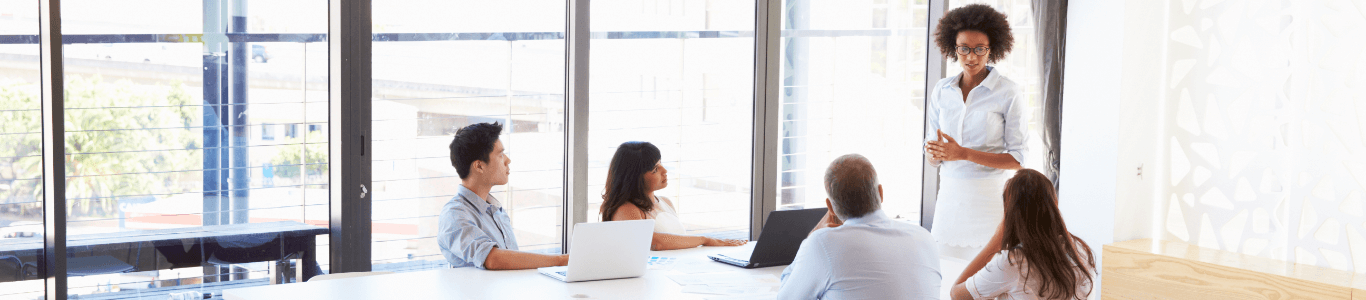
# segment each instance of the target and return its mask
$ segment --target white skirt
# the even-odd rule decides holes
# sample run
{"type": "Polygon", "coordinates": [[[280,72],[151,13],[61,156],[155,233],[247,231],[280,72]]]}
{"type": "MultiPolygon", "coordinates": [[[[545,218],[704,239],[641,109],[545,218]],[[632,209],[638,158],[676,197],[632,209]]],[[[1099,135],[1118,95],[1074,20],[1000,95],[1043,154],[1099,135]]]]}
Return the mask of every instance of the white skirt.
{"type": "Polygon", "coordinates": [[[1004,217],[1003,198],[1004,184],[1010,177],[1000,176],[987,178],[940,178],[940,188],[936,203],[931,234],[938,243],[953,246],[982,248],[989,241],[1004,217]]]}

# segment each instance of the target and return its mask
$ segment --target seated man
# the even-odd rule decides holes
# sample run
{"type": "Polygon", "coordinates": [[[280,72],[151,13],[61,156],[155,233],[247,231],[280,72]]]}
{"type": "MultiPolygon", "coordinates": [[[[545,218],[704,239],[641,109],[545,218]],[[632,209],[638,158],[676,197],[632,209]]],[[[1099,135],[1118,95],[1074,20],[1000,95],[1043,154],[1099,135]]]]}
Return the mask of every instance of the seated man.
{"type": "Polygon", "coordinates": [[[509,217],[499,201],[490,195],[492,186],[508,184],[510,159],[504,154],[504,146],[498,138],[503,126],[497,123],[477,123],[458,130],[450,146],[450,159],[462,181],[457,194],[442,209],[439,219],[438,243],[443,255],[453,267],[475,267],[492,270],[525,269],[567,265],[569,255],[547,255],[517,251],[518,246],[509,217]]]}
{"type": "Polygon", "coordinates": [[[933,238],[927,230],[913,224],[889,218],[879,207],[882,200],[882,187],[870,162],[862,155],[850,154],[835,159],[827,170],[824,176],[828,210],[825,217],[802,243],[793,263],[784,270],[778,299],[938,299],[940,294],[941,277],[937,247],[933,238]]]}

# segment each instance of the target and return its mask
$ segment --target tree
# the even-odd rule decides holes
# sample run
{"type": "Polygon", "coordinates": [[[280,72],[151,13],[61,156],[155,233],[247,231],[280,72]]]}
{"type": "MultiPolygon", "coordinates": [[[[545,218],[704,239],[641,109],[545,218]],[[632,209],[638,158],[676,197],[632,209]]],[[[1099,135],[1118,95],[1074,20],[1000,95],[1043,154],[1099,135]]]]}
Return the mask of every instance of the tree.
{"type": "Polygon", "coordinates": [[[320,142],[328,140],[320,131],[308,131],[303,142],[295,137],[285,141],[283,149],[272,158],[271,163],[274,167],[273,174],[278,178],[298,178],[301,182],[307,182],[302,175],[309,176],[325,175],[327,171],[328,145],[320,142]],[[300,175],[301,165],[306,172],[300,175]],[[305,141],[312,142],[312,144],[304,144],[305,141]]]}
{"type": "Polygon", "coordinates": [[[13,215],[22,218],[40,219],[42,206],[21,203],[32,203],[41,197],[41,102],[38,95],[40,87],[36,84],[27,84],[20,82],[0,84],[0,204],[10,204],[1,206],[0,214],[13,215]]]}
{"type": "MultiPolygon", "coordinates": [[[[189,192],[198,188],[202,176],[202,135],[196,127],[202,117],[203,106],[195,103],[179,82],[164,86],[135,85],[127,81],[109,83],[96,76],[89,78],[73,76],[66,82],[65,99],[67,202],[69,214],[74,217],[107,217],[113,214],[118,197],[161,195],[189,192]]],[[[0,113],[0,133],[19,133],[0,145],[0,167],[8,166],[11,179],[41,178],[41,134],[40,111],[23,109],[38,108],[41,100],[32,84],[10,84],[0,86],[0,110],[19,111],[10,113],[0,113]]],[[[41,180],[17,180],[8,191],[0,191],[0,203],[15,202],[41,198],[41,180]]]]}

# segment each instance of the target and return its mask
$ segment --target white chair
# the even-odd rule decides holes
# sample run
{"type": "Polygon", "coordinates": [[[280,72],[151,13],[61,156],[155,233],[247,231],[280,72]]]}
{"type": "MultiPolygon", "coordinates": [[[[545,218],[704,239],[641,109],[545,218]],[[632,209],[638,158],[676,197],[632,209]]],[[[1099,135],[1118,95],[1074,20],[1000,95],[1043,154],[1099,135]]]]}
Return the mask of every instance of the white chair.
{"type": "Polygon", "coordinates": [[[379,271],[372,272],[352,272],[346,273],[332,274],[318,275],[313,277],[309,280],[310,282],[315,281],[331,280],[349,278],[361,277],[379,275],[393,274],[393,272],[379,271]]]}

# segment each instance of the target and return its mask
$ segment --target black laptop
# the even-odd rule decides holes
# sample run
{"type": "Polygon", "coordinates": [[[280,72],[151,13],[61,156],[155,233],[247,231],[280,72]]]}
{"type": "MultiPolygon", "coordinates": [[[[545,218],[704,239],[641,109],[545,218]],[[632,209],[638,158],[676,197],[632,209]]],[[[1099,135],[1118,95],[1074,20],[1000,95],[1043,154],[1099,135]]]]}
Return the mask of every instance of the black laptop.
{"type": "Polygon", "coordinates": [[[789,264],[793,261],[801,243],[824,216],[827,208],[817,208],[797,210],[771,211],[757,243],[751,253],[733,253],[708,255],[708,257],[715,261],[745,268],[758,268],[789,264]]]}

